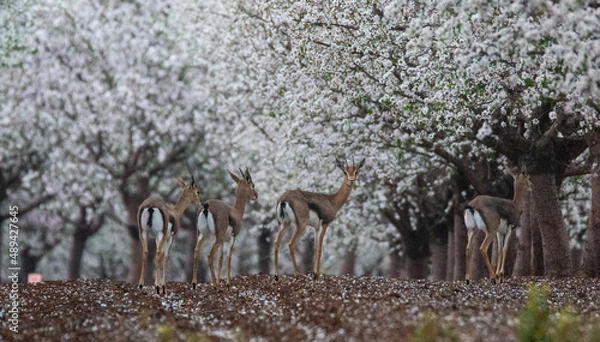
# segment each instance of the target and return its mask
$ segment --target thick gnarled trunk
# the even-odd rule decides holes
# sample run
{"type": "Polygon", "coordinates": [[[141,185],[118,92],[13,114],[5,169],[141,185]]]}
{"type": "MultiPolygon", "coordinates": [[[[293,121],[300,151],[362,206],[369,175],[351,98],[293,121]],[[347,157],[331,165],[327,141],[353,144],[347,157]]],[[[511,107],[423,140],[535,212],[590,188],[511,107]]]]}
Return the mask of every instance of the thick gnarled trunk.
{"type": "Polygon", "coordinates": [[[581,270],[582,274],[589,277],[600,277],[600,132],[597,132],[587,140],[590,153],[594,167],[593,166],[591,181],[591,209],[589,215],[583,259],[583,264],[581,270]]]}
{"type": "Polygon", "coordinates": [[[447,267],[448,262],[447,257],[448,252],[447,251],[448,244],[431,243],[429,248],[431,252],[431,276],[432,280],[445,280],[447,267]]]}
{"type": "Polygon", "coordinates": [[[570,258],[568,234],[564,222],[557,198],[557,193],[555,175],[550,173],[545,174],[534,174],[530,176],[531,181],[533,184],[533,202],[535,209],[535,213],[539,224],[543,249],[543,255],[545,275],[552,277],[565,277],[571,275],[572,268],[570,258]]]}
{"type": "Polygon", "coordinates": [[[259,273],[264,274],[270,274],[272,268],[271,263],[272,238],[273,238],[271,230],[267,226],[263,226],[260,230],[260,233],[257,238],[258,252],[258,269],[259,273]]]}
{"type": "Polygon", "coordinates": [[[455,254],[456,244],[454,238],[454,228],[448,231],[448,240],[446,252],[447,252],[446,272],[444,280],[457,280],[454,278],[455,258],[455,254]]]}
{"type": "Polygon", "coordinates": [[[339,275],[354,275],[355,271],[356,259],[357,243],[358,245],[357,239],[353,239],[347,248],[343,259],[340,268],[339,275]]]}
{"type": "Polygon", "coordinates": [[[464,280],[466,271],[466,255],[467,233],[467,229],[465,225],[462,213],[459,211],[455,211],[454,216],[454,234],[453,238],[454,242],[454,263],[453,280],[464,280]]]}
{"type": "Polygon", "coordinates": [[[74,239],[71,248],[69,265],[68,274],[69,279],[73,279],[80,278],[81,274],[81,263],[86,243],[88,238],[85,234],[77,233],[77,231],[74,235],[74,239]]]}
{"type": "Polygon", "coordinates": [[[524,196],[524,209],[520,218],[520,226],[514,232],[516,242],[517,255],[512,275],[515,276],[528,276],[533,274],[532,255],[533,251],[532,249],[533,231],[532,226],[534,222],[532,219],[532,212],[533,206],[531,198],[531,192],[530,192],[524,196]]]}

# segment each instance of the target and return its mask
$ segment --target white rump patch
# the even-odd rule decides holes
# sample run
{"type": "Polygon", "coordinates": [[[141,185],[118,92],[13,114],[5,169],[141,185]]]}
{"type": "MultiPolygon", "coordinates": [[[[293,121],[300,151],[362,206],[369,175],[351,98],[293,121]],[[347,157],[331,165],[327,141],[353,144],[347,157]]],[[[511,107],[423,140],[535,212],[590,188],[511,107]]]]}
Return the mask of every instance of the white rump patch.
{"type": "Polygon", "coordinates": [[[143,208],[140,218],[142,227],[142,239],[155,238],[162,237],[163,219],[161,214],[158,208],[151,208],[153,209],[150,221],[152,225],[148,225],[150,217],[150,213],[149,208],[143,208]]]}
{"type": "Polygon", "coordinates": [[[198,231],[200,235],[205,236],[215,236],[215,232],[216,232],[214,219],[212,213],[209,211],[207,216],[204,215],[204,212],[201,212],[198,217],[197,226],[198,231]]]}
{"type": "Polygon", "coordinates": [[[296,222],[294,213],[290,205],[286,201],[286,205],[284,211],[286,216],[282,219],[280,215],[281,209],[281,203],[278,203],[276,207],[276,213],[277,221],[280,223],[290,223],[295,224],[295,221],[296,222]]]}
{"type": "Polygon", "coordinates": [[[476,224],[477,227],[481,230],[487,233],[487,227],[480,213],[476,210],[474,210],[474,220],[476,224]]]}
{"type": "Polygon", "coordinates": [[[484,231],[485,232],[487,232],[487,228],[485,222],[480,214],[477,210],[473,209],[466,209],[464,213],[464,219],[467,229],[472,230],[476,227],[484,231]]]}
{"type": "Polygon", "coordinates": [[[464,213],[464,221],[466,226],[468,230],[472,230],[476,227],[476,223],[475,223],[473,214],[474,210],[470,209],[466,209],[464,213]]]}

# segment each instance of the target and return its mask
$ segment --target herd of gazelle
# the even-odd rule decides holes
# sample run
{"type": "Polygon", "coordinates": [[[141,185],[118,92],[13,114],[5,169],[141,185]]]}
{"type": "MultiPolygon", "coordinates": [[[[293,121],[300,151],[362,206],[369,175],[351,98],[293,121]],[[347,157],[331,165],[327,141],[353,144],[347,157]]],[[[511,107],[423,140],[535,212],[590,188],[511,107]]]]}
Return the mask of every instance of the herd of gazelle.
{"type": "MultiPolygon", "coordinates": [[[[235,204],[230,205],[220,200],[214,199],[203,201],[194,180],[189,184],[178,178],[181,193],[176,204],[170,204],[159,198],[151,197],[142,202],[138,210],[138,225],[143,257],[139,285],[139,289],[143,287],[145,270],[148,254],[148,239],[156,239],[156,257],[155,287],[157,293],[166,293],[166,271],[170,250],[179,227],[180,218],[188,206],[195,205],[199,207],[197,215],[197,241],[194,249],[193,288],[197,286],[197,272],[200,249],[207,238],[214,239],[213,244],[208,254],[208,263],[211,275],[212,285],[219,286],[223,260],[223,243],[230,242],[227,257],[227,286],[230,286],[231,260],[236,236],[239,234],[246,204],[258,196],[248,168],[244,171],[240,170],[241,178],[229,171],[229,175],[237,185],[235,204]],[[218,268],[215,272],[214,257],[219,252],[218,268]]],[[[275,279],[279,279],[278,261],[279,247],[283,236],[293,225],[294,229],[288,245],[295,276],[300,274],[295,258],[295,247],[309,225],[315,229],[314,246],[313,277],[317,279],[320,273],[320,262],[326,230],[329,225],[336,217],[338,211],[347,201],[358,173],[365,163],[365,158],[356,164],[350,166],[336,158],[336,166],[342,170],[344,177],[341,185],[337,192],[330,194],[311,192],[298,189],[285,191],[276,203],[276,215],[278,226],[274,246],[274,265],[275,279]]],[[[525,193],[532,188],[529,178],[525,173],[517,174],[505,167],[506,172],[514,178],[514,196],[513,201],[497,197],[487,196],[478,196],[469,202],[464,213],[464,218],[468,233],[468,239],[466,253],[466,281],[471,280],[470,251],[475,228],[479,228],[486,234],[480,249],[491,278],[496,282],[502,281],[504,276],[504,265],[511,232],[518,226],[525,193]],[[495,234],[498,242],[498,260],[496,272],[489,261],[488,250],[495,234]]]]}

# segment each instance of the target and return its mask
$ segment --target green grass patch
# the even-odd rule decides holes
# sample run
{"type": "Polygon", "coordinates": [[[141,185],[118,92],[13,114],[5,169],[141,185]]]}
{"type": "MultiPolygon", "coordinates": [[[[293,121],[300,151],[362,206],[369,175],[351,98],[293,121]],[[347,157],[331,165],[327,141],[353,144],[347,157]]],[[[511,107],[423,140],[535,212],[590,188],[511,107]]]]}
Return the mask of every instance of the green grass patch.
{"type": "Polygon", "coordinates": [[[561,308],[559,312],[552,313],[549,302],[549,288],[545,285],[538,285],[530,284],[527,289],[527,299],[524,307],[520,314],[517,330],[517,335],[518,341],[525,342],[587,342],[600,341],[600,321],[596,320],[586,325],[581,316],[574,313],[568,308],[561,308]]]}

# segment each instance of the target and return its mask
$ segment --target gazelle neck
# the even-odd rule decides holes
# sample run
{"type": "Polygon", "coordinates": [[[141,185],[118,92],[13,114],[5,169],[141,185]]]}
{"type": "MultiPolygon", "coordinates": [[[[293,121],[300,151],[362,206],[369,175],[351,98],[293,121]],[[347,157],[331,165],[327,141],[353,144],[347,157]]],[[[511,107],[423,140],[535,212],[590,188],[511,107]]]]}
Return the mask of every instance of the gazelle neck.
{"type": "Polygon", "coordinates": [[[236,191],[236,199],[234,205],[234,207],[239,214],[241,219],[244,215],[246,204],[249,200],[251,198],[247,198],[250,197],[246,195],[238,188],[236,191]]]}
{"type": "Polygon", "coordinates": [[[515,181],[514,193],[513,202],[515,207],[519,213],[522,211],[524,203],[525,195],[529,189],[525,186],[518,186],[517,181],[515,181]]]}
{"type": "Polygon", "coordinates": [[[330,195],[329,199],[333,206],[338,210],[345,204],[348,199],[352,189],[352,185],[346,176],[344,176],[343,181],[340,187],[336,193],[330,195]]]}
{"type": "Polygon", "coordinates": [[[175,205],[173,207],[173,211],[174,213],[178,218],[181,217],[191,202],[190,200],[185,198],[182,193],[179,198],[175,205]]]}

